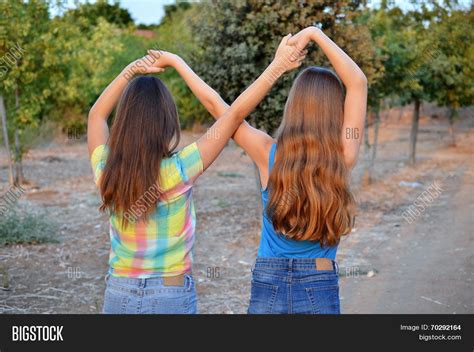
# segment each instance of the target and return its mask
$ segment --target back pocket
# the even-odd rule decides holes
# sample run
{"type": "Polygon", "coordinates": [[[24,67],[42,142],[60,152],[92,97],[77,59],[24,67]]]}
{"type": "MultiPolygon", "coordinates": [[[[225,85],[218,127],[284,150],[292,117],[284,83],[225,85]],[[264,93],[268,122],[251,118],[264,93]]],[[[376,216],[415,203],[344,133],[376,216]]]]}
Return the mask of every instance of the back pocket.
{"type": "Polygon", "coordinates": [[[112,288],[108,287],[105,292],[104,299],[103,314],[122,314],[126,313],[127,307],[131,300],[130,295],[126,294],[126,293],[111,289],[112,288]]]}
{"type": "Polygon", "coordinates": [[[196,314],[197,310],[196,293],[193,279],[190,275],[186,275],[184,286],[163,286],[156,290],[156,294],[151,299],[151,310],[153,314],[196,314]]]}
{"type": "Polygon", "coordinates": [[[195,305],[196,303],[190,291],[185,293],[170,293],[164,294],[151,300],[151,310],[153,314],[191,314],[195,313],[195,305]]]}
{"type": "Polygon", "coordinates": [[[338,285],[331,285],[333,286],[319,287],[313,287],[305,288],[309,299],[311,303],[313,314],[340,314],[339,288],[338,285]]]}
{"type": "Polygon", "coordinates": [[[252,280],[251,287],[251,295],[249,307],[248,312],[250,314],[270,314],[272,313],[278,290],[278,286],[273,285],[259,282],[252,280]]]}

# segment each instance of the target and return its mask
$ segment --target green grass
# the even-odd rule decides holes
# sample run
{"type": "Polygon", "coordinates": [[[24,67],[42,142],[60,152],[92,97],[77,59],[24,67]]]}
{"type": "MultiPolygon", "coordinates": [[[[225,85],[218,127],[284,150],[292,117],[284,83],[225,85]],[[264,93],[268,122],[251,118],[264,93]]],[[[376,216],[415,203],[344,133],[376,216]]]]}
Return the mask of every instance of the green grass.
{"type": "Polygon", "coordinates": [[[239,178],[243,178],[245,176],[243,175],[238,173],[228,172],[217,172],[218,176],[223,177],[239,178]]]}
{"type": "Polygon", "coordinates": [[[58,229],[57,223],[56,223],[44,215],[38,215],[25,213],[21,213],[16,211],[9,211],[1,216],[0,217],[0,246],[3,246],[15,244],[36,244],[48,242],[57,242],[54,236],[58,229]]]}
{"type": "Polygon", "coordinates": [[[226,200],[219,199],[217,205],[222,208],[227,208],[230,206],[230,202],[229,204],[226,200]]]}

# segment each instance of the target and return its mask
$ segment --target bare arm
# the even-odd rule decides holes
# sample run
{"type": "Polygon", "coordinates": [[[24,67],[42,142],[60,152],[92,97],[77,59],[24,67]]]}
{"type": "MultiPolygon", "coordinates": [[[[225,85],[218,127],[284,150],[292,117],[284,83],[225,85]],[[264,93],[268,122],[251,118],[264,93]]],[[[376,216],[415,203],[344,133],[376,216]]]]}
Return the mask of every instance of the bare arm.
{"type": "MultiPolygon", "coordinates": [[[[222,99],[218,93],[207,84],[187,65],[185,61],[178,56],[173,54],[161,51],[148,51],[158,59],[157,65],[170,66],[174,67],[198,99],[212,116],[217,120],[229,110],[229,105],[222,99]]],[[[236,142],[240,146],[246,151],[259,168],[262,166],[266,167],[268,162],[266,157],[273,141],[273,139],[265,133],[253,127],[244,120],[232,137],[236,142]]],[[[292,64],[290,69],[300,66],[301,62],[305,58],[306,51],[303,51],[292,64]]],[[[282,62],[276,62],[274,65],[282,66],[282,62]]]]}
{"type": "MultiPolygon", "coordinates": [[[[208,85],[181,59],[178,59],[174,67],[206,109],[216,120],[227,112],[230,107],[221,97],[217,92],[208,85]]],[[[264,132],[254,128],[244,120],[237,129],[232,138],[250,157],[259,167],[265,164],[264,154],[268,154],[268,150],[273,142],[273,139],[264,132]]]]}
{"type": "Polygon", "coordinates": [[[222,100],[220,96],[194,73],[184,61],[171,54],[160,51],[150,51],[150,54],[155,55],[159,58],[157,65],[166,66],[174,66],[196,96],[213,116],[218,120],[197,142],[201,155],[205,169],[212,163],[222,150],[228,141],[234,134],[237,128],[241,125],[243,121],[260,102],[264,97],[282,73],[300,65],[298,58],[294,53],[297,48],[288,46],[287,42],[290,36],[289,34],[280,43],[273,61],[256,81],[251,84],[234,102],[230,107],[222,100]]]}
{"type": "Polygon", "coordinates": [[[366,113],[367,99],[367,80],[365,75],[355,62],[340,48],[318,28],[314,27],[308,27],[300,32],[289,40],[288,44],[296,44],[301,50],[311,40],[318,44],[329,60],[346,88],[346,94],[344,106],[344,118],[343,129],[341,138],[343,143],[345,160],[347,165],[352,168],[356,163],[364,129],[364,122],[366,113]]]}
{"type": "MultiPolygon", "coordinates": [[[[277,55],[275,59],[260,76],[257,80],[252,83],[217,120],[211,127],[204,136],[199,139],[197,143],[203,160],[204,168],[206,168],[214,161],[245,118],[249,115],[265,96],[279,77],[288,69],[290,63],[284,62],[279,62],[285,54],[277,52],[277,55]]],[[[286,46],[287,37],[285,37],[279,47],[286,46]]],[[[225,108],[224,104],[219,106],[219,112],[225,108]]]]}

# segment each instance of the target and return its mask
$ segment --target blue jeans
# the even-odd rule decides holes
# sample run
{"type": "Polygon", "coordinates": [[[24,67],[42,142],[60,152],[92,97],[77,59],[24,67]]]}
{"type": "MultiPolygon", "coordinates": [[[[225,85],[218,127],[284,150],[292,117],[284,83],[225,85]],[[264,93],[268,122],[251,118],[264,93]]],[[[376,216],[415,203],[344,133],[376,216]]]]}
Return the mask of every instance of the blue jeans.
{"type": "Polygon", "coordinates": [[[258,257],[252,271],[251,297],[248,310],[248,314],[340,314],[339,290],[338,281],[337,266],[333,260],[333,270],[316,270],[315,259],[263,258],[258,257]]]}
{"type": "Polygon", "coordinates": [[[164,286],[162,278],[137,279],[133,278],[125,278],[109,276],[106,278],[107,286],[105,292],[103,313],[108,314],[197,314],[197,308],[196,293],[193,277],[189,274],[185,274],[184,286],[164,286]]]}

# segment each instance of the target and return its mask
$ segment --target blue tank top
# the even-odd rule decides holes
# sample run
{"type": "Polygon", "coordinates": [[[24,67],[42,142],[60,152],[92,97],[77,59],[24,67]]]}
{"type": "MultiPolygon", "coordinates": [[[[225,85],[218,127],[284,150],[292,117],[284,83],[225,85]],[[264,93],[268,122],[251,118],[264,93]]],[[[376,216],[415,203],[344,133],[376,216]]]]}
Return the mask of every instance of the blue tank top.
{"type": "MultiPolygon", "coordinates": [[[[271,220],[267,217],[266,210],[268,199],[268,187],[265,189],[261,189],[261,193],[263,213],[263,218],[260,245],[258,253],[258,257],[289,258],[327,258],[335,260],[337,250],[337,246],[327,247],[321,247],[320,242],[308,241],[298,241],[287,238],[281,234],[275,232],[271,220]]],[[[274,163],[276,144],[273,144],[270,151],[269,160],[269,173],[270,173],[274,163]]]]}

